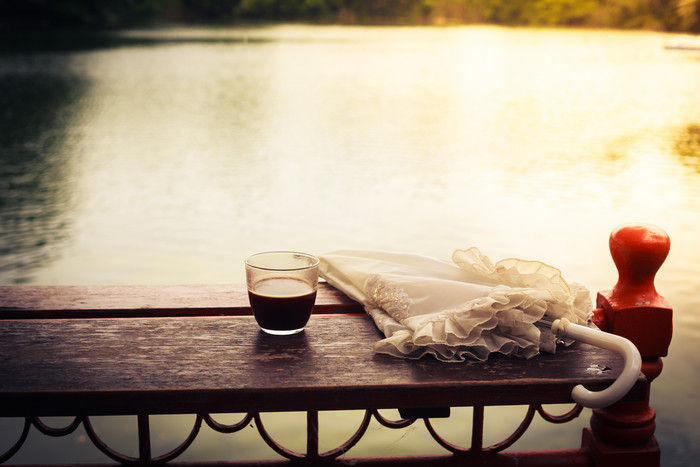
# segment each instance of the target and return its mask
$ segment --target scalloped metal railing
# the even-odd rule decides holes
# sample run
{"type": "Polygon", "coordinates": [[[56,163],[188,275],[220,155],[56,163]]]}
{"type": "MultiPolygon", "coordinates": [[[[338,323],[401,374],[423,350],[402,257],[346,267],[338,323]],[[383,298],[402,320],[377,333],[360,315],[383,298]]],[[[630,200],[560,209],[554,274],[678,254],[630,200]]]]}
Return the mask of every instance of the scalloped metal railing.
{"type": "MultiPolygon", "coordinates": [[[[4,463],[11,459],[22,447],[28,437],[31,427],[35,427],[41,434],[54,437],[68,436],[82,425],[94,446],[113,461],[126,465],[165,464],[179,457],[190,447],[199,433],[203,422],[214,431],[224,434],[232,434],[240,431],[253,423],[262,439],[273,451],[284,458],[294,461],[306,461],[333,460],[345,454],[361,440],[373,419],[383,426],[392,429],[404,429],[415,423],[419,419],[411,418],[403,418],[392,420],[384,416],[376,409],[366,409],[363,418],[355,432],[345,441],[334,448],[324,452],[319,452],[319,434],[318,411],[307,411],[306,452],[298,452],[287,448],[274,439],[267,430],[259,412],[246,413],[241,420],[232,424],[223,424],[218,422],[209,414],[198,414],[189,433],[179,446],[164,454],[153,457],[151,453],[151,441],[149,419],[149,414],[138,414],[138,457],[128,456],[110,447],[99,437],[88,416],[77,416],[68,424],[61,428],[54,428],[47,425],[38,417],[26,417],[18,439],[6,452],[0,454],[0,463],[4,463]]],[[[473,406],[471,445],[467,448],[450,442],[440,435],[428,417],[422,419],[428,431],[437,444],[453,454],[463,455],[473,453],[496,453],[506,450],[522,437],[538,413],[543,420],[552,423],[565,423],[577,418],[584,408],[577,404],[569,411],[560,415],[549,414],[540,404],[528,405],[527,411],[520,424],[513,433],[500,442],[489,446],[483,446],[484,423],[484,406],[473,406]]]]}

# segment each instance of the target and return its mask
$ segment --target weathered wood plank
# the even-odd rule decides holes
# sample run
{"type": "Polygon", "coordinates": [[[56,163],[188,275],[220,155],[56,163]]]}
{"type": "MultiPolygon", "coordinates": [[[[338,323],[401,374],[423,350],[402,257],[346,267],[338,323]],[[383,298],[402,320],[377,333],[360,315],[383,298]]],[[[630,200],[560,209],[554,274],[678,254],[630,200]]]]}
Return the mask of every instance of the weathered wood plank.
{"type": "MultiPolygon", "coordinates": [[[[229,284],[224,285],[120,286],[0,286],[0,319],[38,318],[103,317],[129,316],[134,317],[163,316],[250,315],[246,284],[229,284]]],[[[362,309],[356,302],[350,299],[341,292],[325,283],[320,283],[314,313],[362,313],[362,309]]]]}
{"type": "MultiPolygon", "coordinates": [[[[252,317],[124,318],[120,319],[0,320],[0,416],[100,414],[223,412],[325,410],[371,408],[489,405],[570,402],[570,390],[579,382],[594,390],[609,385],[622,369],[622,360],[616,354],[579,343],[554,355],[544,354],[530,360],[494,358],[484,363],[471,361],[457,364],[439,362],[431,358],[411,361],[373,353],[372,344],[381,337],[372,321],[366,316],[314,315],[303,333],[286,337],[270,336],[260,332],[252,317]]],[[[642,376],[628,398],[643,399],[647,385],[642,376]]]]}

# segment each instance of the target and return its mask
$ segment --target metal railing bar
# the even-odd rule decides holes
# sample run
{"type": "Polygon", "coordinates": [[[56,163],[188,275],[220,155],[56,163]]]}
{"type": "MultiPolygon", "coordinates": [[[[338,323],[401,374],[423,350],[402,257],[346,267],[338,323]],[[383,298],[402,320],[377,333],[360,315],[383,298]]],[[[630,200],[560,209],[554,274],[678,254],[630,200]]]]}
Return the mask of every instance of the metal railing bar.
{"type": "Polygon", "coordinates": [[[299,453],[288,449],[278,443],[267,433],[259,413],[255,412],[253,416],[257,430],[263,439],[275,452],[289,460],[299,460],[304,458],[304,454],[299,453]]]}
{"type": "Polygon", "coordinates": [[[34,426],[42,433],[49,436],[54,437],[60,437],[68,435],[76,430],[80,426],[81,420],[79,417],[75,417],[71,423],[65,427],[61,428],[55,428],[51,427],[46,424],[38,417],[33,417],[31,421],[34,426]]]}
{"type": "Polygon", "coordinates": [[[522,437],[529,427],[533,419],[536,412],[536,405],[530,405],[526,414],[522,422],[510,436],[501,442],[490,446],[484,449],[484,451],[491,452],[499,452],[503,451],[514,444],[518,440],[522,437]]]}
{"type": "Polygon", "coordinates": [[[166,463],[176,458],[186,451],[196,438],[200,430],[203,418],[202,414],[197,414],[196,420],[190,433],[182,443],[171,451],[167,453],[152,459],[152,463],[166,463]]]}
{"type": "Polygon", "coordinates": [[[149,414],[140,414],[137,417],[138,433],[139,460],[144,463],[149,462],[151,458],[150,428],[149,423],[149,414]]]}
{"type": "Polygon", "coordinates": [[[374,416],[380,424],[388,428],[396,429],[400,428],[404,428],[409,426],[414,423],[415,423],[416,419],[401,419],[394,421],[390,420],[383,416],[379,413],[378,409],[372,409],[371,411],[374,416]]]}
{"type": "Polygon", "coordinates": [[[544,420],[548,422],[557,424],[566,423],[571,421],[578,417],[583,411],[584,407],[578,404],[577,404],[569,411],[561,415],[553,415],[548,412],[543,408],[541,404],[536,404],[537,411],[544,420]]]}
{"type": "Polygon", "coordinates": [[[252,413],[247,413],[241,421],[237,423],[228,425],[222,424],[214,420],[211,414],[202,414],[201,416],[208,426],[219,433],[223,433],[227,434],[236,432],[241,430],[245,428],[252,420],[253,422],[254,414],[252,413]]]}
{"type": "Polygon", "coordinates": [[[5,462],[15,455],[21,448],[26,440],[28,436],[29,431],[31,427],[32,423],[31,417],[25,417],[24,420],[23,430],[18,439],[5,453],[0,453],[0,464],[5,462]]]}
{"type": "Polygon", "coordinates": [[[333,459],[345,453],[353,447],[364,435],[371,421],[374,412],[368,409],[365,412],[362,422],[356,431],[347,441],[336,448],[325,452],[319,455],[325,459],[333,459]]]}
{"type": "Polygon", "coordinates": [[[88,416],[86,416],[81,418],[86,433],[93,444],[97,448],[104,454],[115,461],[124,464],[135,464],[139,462],[139,459],[130,456],[126,456],[118,452],[111,448],[103,441],[98,437],[90,421],[88,416]]]}
{"type": "Polygon", "coordinates": [[[484,417],[484,406],[474,406],[473,409],[472,432],[471,449],[473,451],[481,451],[483,448],[483,439],[484,417]]]}
{"type": "Polygon", "coordinates": [[[307,411],[307,449],[306,456],[308,460],[318,459],[319,453],[319,422],[318,411],[314,410],[307,411]]]}

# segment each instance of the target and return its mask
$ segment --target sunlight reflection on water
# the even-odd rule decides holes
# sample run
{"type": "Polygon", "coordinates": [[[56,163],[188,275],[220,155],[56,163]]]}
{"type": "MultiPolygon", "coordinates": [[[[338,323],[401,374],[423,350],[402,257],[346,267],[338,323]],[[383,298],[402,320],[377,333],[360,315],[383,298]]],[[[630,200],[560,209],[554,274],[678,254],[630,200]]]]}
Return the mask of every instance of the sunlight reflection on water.
{"type": "MultiPolygon", "coordinates": [[[[0,96],[2,100],[0,147],[1,284],[150,284],[243,282],[242,259],[253,251],[284,248],[320,253],[339,248],[400,249],[445,258],[455,249],[477,246],[494,260],[510,256],[542,260],[563,269],[565,278],[586,284],[592,291],[612,288],[617,276],[607,250],[607,234],[618,224],[637,220],[659,225],[670,233],[673,249],[657,280],[657,288],[674,305],[676,330],[670,354],[652,397],[666,465],[683,465],[694,442],[698,397],[690,388],[697,387],[700,287],[700,158],[677,148],[691,127],[700,123],[700,61],[695,55],[663,51],[663,36],[657,33],[489,28],[356,28],[285,26],[255,29],[186,29],[128,32],[130,40],[116,47],[0,56],[0,96]],[[167,42],[168,37],[232,39],[218,42],[167,42]]],[[[370,453],[388,437],[404,450],[421,443],[417,427],[409,435],[376,435],[357,446],[357,454],[370,453]]],[[[550,429],[530,436],[515,448],[539,447],[556,432],[550,429]]],[[[195,454],[231,442],[213,435],[196,441],[195,454]]],[[[580,428],[577,424],[563,438],[576,447],[580,428]]]]}

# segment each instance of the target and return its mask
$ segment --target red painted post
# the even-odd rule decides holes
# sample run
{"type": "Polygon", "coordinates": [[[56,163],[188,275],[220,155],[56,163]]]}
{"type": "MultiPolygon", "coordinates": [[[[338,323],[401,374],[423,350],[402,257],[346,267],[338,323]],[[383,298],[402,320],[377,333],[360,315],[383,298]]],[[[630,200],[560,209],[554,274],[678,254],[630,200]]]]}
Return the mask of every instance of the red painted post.
{"type": "MultiPolygon", "coordinates": [[[[594,312],[593,321],[602,330],[626,337],[636,345],[643,359],[642,370],[650,384],[662,371],[662,357],[666,356],[672,335],[672,309],[666,299],[657,293],[654,284],[655,275],[670,251],[670,239],[666,232],[656,226],[645,224],[626,224],[614,229],[610,236],[610,250],[619,274],[618,282],[612,290],[599,292],[597,299],[597,308],[594,312]]],[[[593,410],[590,428],[584,429],[582,445],[589,449],[596,465],[601,467],[627,465],[642,467],[660,465],[660,450],[655,438],[655,411],[649,405],[649,391],[645,401],[635,402],[621,402],[606,408],[593,410]]]]}

